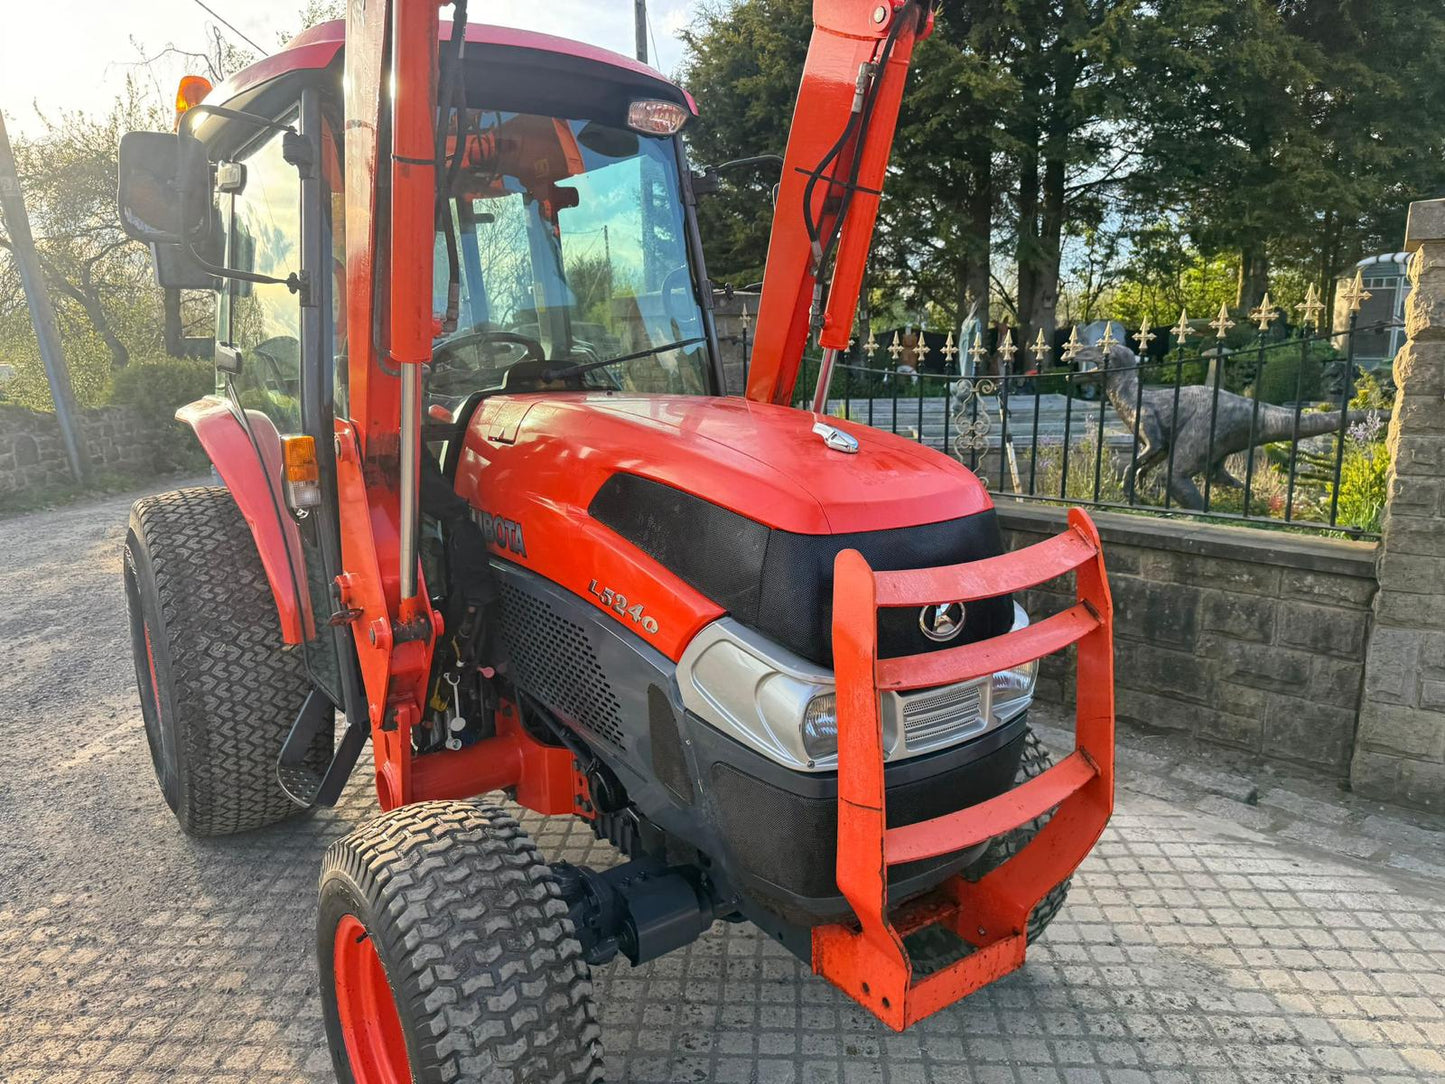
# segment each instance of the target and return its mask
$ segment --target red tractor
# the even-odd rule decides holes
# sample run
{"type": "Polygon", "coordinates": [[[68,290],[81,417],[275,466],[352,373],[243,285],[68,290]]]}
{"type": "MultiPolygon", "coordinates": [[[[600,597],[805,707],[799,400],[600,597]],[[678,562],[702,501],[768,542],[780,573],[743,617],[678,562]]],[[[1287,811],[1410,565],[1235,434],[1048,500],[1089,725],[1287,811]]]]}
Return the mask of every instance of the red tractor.
{"type": "Polygon", "coordinates": [[[986,489],[953,459],[880,431],[824,416],[829,372],[848,340],[911,52],[931,27],[932,5],[918,0],[821,0],[782,174],[746,398],[726,398],[682,134],[695,112],[691,97],[649,67],[602,50],[540,34],[447,20],[422,0],[356,0],[345,21],[316,27],[219,87],[183,82],[176,133],[129,133],[121,142],[118,205],[127,231],[152,246],[161,285],[217,290],[217,393],[182,409],[223,483],[138,501],[125,547],[125,583],[145,727],[163,794],[186,831],[207,836],[254,829],[335,801],[369,737],[381,814],[330,848],[321,871],[318,942],[326,1025],[341,1081],[597,1081],[603,1061],[588,969],[621,953],[636,965],[688,944],[718,920],[753,922],[898,1030],[1018,967],[1110,816],[1113,773],[1111,607],[1097,532],[1081,512],[1051,541],[1006,554],[986,489]],[[1053,766],[1026,724],[1039,657],[1077,644],[1077,749],[1053,766]],[[624,858],[602,871],[546,862],[507,810],[475,797],[495,791],[536,814],[582,818],[624,858]],[[1078,603],[1031,624],[1012,593],[1071,572],[1078,603]],[[810,336],[825,358],[810,412],[788,406],[810,336]]]}

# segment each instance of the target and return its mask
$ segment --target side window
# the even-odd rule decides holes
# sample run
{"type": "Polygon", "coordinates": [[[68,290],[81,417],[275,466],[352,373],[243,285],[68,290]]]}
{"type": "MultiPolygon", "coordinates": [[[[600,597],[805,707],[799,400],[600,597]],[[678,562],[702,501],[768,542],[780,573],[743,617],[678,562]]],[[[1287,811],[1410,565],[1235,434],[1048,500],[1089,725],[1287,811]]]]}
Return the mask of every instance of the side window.
{"type": "MultiPolygon", "coordinates": [[[[268,414],[282,434],[299,432],[302,427],[300,408],[300,310],[297,297],[285,285],[270,285],[228,280],[218,310],[218,339],[241,351],[241,371],[234,381],[239,405],[268,414]]],[[[244,187],[232,197],[227,226],[227,266],[281,278],[301,268],[300,185],[296,168],[284,160],[280,132],[259,143],[241,159],[245,169],[244,187]]]]}
{"type": "Polygon", "coordinates": [[[322,249],[329,254],[333,364],[333,412],[338,418],[349,415],[349,392],[346,261],[344,165],[339,124],[332,124],[331,115],[340,116],[340,106],[338,102],[333,111],[323,107],[321,138],[321,160],[323,229],[328,239],[322,249]]]}

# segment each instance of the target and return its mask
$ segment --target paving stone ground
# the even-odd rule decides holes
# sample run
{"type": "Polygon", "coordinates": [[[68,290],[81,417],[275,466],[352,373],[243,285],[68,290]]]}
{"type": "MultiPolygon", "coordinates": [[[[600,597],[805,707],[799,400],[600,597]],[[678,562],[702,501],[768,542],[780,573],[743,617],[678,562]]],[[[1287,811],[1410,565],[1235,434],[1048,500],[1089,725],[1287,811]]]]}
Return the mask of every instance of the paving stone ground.
{"type": "MultiPolygon", "coordinates": [[[[1069,903],[1022,970],[901,1035],[892,1034],[751,928],[719,926],[688,950],[638,969],[615,963],[596,974],[612,1083],[825,1084],[980,1082],[1376,1082],[1445,1080],[1445,843],[1439,825],[1341,795],[1333,785],[1292,778],[1145,735],[1124,735],[1118,811],[1102,842],[1077,875],[1069,903]]],[[[152,781],[123,631],[118,553],[129,497],[1,521],[0,716],[9,751],[0,774],[0,1080],[8,1084],[202,1081],[232,1084],[330,1080],[313,964],[314,879],[323,848],[375,809],[364,780],[354,781],[340,807],[279,828],[211,842],[181,835],[152,781]]],[[[549,856],[602,865],[607,853],[580,824],[528,821],[549,856]]],[[[1039,720],[1046,740],[1062,739],[1057,718],[1039,720]]]]}

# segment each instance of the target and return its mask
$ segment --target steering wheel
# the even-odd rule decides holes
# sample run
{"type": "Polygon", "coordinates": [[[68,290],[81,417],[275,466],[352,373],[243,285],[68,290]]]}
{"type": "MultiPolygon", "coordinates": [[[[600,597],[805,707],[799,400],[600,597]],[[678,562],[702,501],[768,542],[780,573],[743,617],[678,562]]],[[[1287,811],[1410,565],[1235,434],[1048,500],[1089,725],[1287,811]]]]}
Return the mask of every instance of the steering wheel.
{"type": "Polygon", "coordinates": [[[692,301],[690,268],[687,263],[681,263],[668,272],[662,282],[660,291],[663,311],[681,330],[695,325],[698,317],[695,305],[689,310],[681,312],[675,307],[673,299],[678,292],[686,289],[688,299],[692,301]]]}
{"type": "Polygon", "coordinates": [[[511,366],[525,360],[540,362],[545,361],[545,351],[541,343],[529,337],[513,332],[496,329],[477,329],[446,340],[434,347],[429,380],[432,390],[442,394],[464,394],[477,389],[479,377],[485,375],[491,382],[499,383],[501,374],[511,366]],[[483,363],[482,348],[500,344],[512,347],[505,356],[498,356],[498,352],[488,351],[491,356],[483,363]],[[470,359],[465,351],[471,347],[470,359]]]}
{"type": "Polygon", "coordinates": [[[290,336],[274,336],[251,348],[251,355],[261,362],[269,375],[262,380],[275,386],[267,388],[274,393],[294,397],[296,393],[296,378],[287,376],[287,367],[283,363],[283,355],[293,372],[299,369],[299,340],[290,336]]]}

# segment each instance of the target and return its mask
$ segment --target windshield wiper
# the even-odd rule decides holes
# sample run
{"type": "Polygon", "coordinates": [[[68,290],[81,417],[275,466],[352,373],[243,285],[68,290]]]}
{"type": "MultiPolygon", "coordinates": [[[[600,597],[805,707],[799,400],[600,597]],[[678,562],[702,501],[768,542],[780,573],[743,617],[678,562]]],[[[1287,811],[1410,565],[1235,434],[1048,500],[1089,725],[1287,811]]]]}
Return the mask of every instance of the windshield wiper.
{"type": "Polygon", "coordinates": [[[625,355],[607,359],[541,370],[540,377],[543,382],[549,382],[583,374],[593,370],[653,355],[670,350],[699,344],[705,341],[703,337],[693,337],[625,355]]]}

